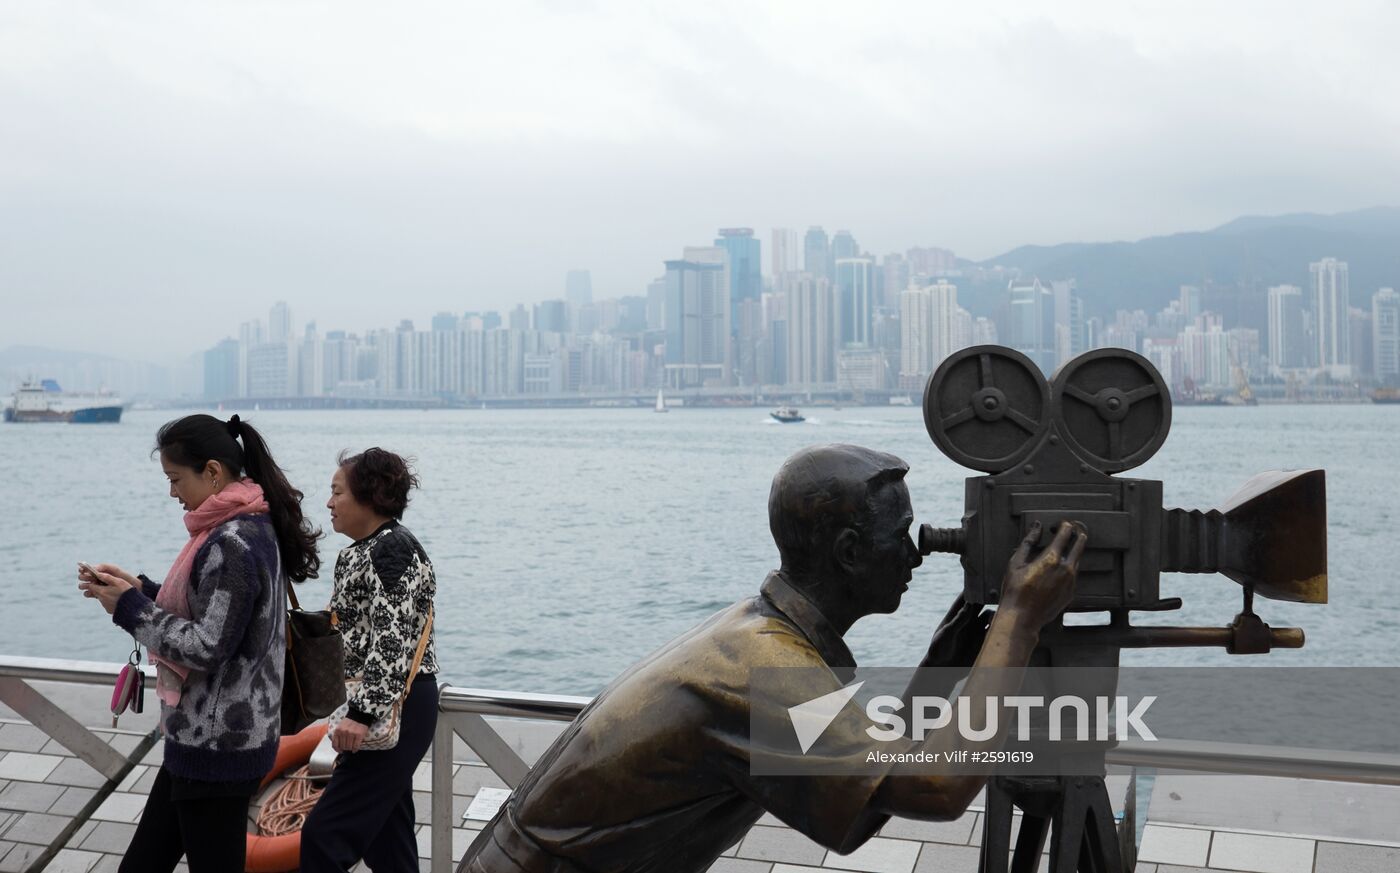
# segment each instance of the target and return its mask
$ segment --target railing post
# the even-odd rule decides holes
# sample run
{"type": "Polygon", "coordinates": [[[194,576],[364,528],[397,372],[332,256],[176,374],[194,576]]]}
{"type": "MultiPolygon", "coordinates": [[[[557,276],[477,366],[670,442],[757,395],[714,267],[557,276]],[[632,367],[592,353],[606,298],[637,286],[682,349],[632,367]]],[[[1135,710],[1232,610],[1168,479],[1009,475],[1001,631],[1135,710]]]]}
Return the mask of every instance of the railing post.
{"type": "Polygon", "coordinates": [[[452,715],[441,711],[440,704],[433,742],[431,773],[432,788],[430,866],[432,873],[451,873],[453,861],[452,855],[454,822],[453,779],[453,750],[455,734],[452,725],[452,715]]]}

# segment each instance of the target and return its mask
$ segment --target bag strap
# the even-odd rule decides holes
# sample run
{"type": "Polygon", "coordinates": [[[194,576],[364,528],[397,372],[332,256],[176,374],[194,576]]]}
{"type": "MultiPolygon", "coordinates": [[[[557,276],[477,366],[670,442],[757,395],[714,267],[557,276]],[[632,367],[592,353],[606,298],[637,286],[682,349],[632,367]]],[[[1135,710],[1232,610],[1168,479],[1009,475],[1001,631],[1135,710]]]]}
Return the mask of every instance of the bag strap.
{"type": "Polygon", "coordinates": [[[299,602],[294,590],[294,584],[289,580],[285,584],[288,600],[292,609],[299,610],[301,609],[299,602]]]}
{"type": "Polygon", "coordinates": [[[405,686],[404,697],[406,698],[420,667],[423,658],[425,654],[427,644],[430,639],[434,616],[434,608],[430,607],[425,627],[416,650],[415,655],[405,686]]]}

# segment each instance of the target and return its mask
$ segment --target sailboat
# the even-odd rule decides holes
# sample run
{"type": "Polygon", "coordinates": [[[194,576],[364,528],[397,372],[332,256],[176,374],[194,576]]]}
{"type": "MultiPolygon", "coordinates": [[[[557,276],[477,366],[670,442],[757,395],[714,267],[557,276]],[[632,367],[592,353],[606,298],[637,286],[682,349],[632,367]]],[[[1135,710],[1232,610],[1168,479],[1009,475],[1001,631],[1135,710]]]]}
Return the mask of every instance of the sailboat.
{"type": "Polygon", "coordinates": [[[665,404],[663,394],[663,389],[658,389],[654,412],[661,413],[665,413],[670,411],[665,404]]]}

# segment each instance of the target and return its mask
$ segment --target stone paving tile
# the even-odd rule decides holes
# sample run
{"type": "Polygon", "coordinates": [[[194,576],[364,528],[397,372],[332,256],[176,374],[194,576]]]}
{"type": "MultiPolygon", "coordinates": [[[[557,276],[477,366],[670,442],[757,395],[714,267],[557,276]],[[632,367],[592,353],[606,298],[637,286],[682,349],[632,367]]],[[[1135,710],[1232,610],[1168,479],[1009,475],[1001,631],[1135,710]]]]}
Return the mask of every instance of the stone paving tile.
{"type": "Polygon", "coordinates": [[[951,822],[926,821],[896,817],[891,819],[881,830],[879,835],[883,837],[955,844],[967,844],[974,832],[973,828],[977,818],[977,814],[967,814],[951,822]]]}
{"type": "Polygon", "coordinates": [[[876,837],[869,840],[853,852],[844,856],[830,851],[824,861],[824,867],[873,873],[911,873],[918,861],[921,845],[917,842],[876,837]]]}
{"type": "Polygon", "coordinates": [[[738,858],[776,862],[786,862],[819,866],[827,854],[827,850],[800,833],[791,829],[755,825],[744,838],[737,853],[738,858]]]}
{"type": "Polygon", "coordinates": [[[54,815],[76,816],[83,810],[96,794],[96,789],[76,787],[66,787],[61,797],[47,811],[54,815]]]}
{"type": "Polygon", "coordinates": [[[103,857],[100,853],[69,849],[63,849],[45,866],[44,873],[88,873],[98,860],[103,857]]]}
{"type": "MultiPolygon", "coordinates": [[[[453,794],[468,795],[475,795],[481,787],[504,788],[508,787],[503,780],[488,768],[479,766],[462,766],[453,778],[453,794]]],[[[431,779],[421,786],[416,775],[415,775],[414,791],[431,791],[431,779]]]]}
{"type": "Polygon", "coordinates": [[[7,723],[0,727],[0,750],[26,752],[40,752],[49,744],[50,739],[43,731],[28,724],[14,723],[7,723]]]}
{"type": "Polygon", "coordinates": [[[144,739],[144,735],[124,733],[118,733],[109,740],[109,745],[124,757],[129,757],[136,749],[144,739]]]}
{"type": "Polygon", "coordinates": [[[121,861],[121,857],[116,855],[104,854],[88,873],[118,873],[121,861]]]}
{"type": "Polygon", "coordinates": [[[106,778],[100,773],[85,762],[75,758],[57,759],[61,761],[43,781],[55,784],[59,784],[90,788],[102,788],[107,782],[106,778]]]}
{"type": "Polygon", "coordinates": [[[154,769],[147,765],[136,765],[118,785],[116,790],[122,792],[132,792],[136,790],[136,785],[147,772],[154,769]]]}
{"type": "Polygon", "coordinates": [[[40,783],[15,781],[0,791],[0,809],[11,811],[47,812],[65,791],[65,787],[40,783]]]}
{"type": "Polygon", "coordinates": [[[1395,848],[1336,843],[1319,841],[1316,846],[1315,873],[1393,873],[1400,870],[1400,849],[1395,848]]]}
{"type": "Polygon", "coordinates": [[[1147,862],[1176,864],[1182,866],[1202,866],[1207,863],[1211,841],[1212,831],[1148,824],[1144,829],[1142,843],[1138,853],[1140,859],[1147,862]]]}
{"type": "Polygon", "coordinates": [[[1210,866],[1259,873],[1312,873],[1314,858],[1314,840],[1223,832],[1216,832],[1212,841],[1209,860],[1210,866]]]}
{"type": "Polygon", "coordinates": [[[76,761],[76,759],[63,758],[56,756],[12,751],[6,753],[4,758],[0,760],[0,778],[8,780],[21,780],[35,782],[45,782],[61,763],[76,761]]]}
{"type": "Polygon", "coordinates": [[[12,846],[10,850],[0,860],[0,873],[25,873],[36,859],[46,851],[47,846],[19,843],[12,846]]]}
{"type": "Polygon", "coordinates": [[[773,866],[771,873],[824,873],[823,868],[799,865],[778,863],[773,866]]]}
{"type": "Polygon", "coordinates": [[[730,858],[720,858],[708,869],[708,873],[768,873],[774,868],[770,862],[730,858]]]}
{"type": "Polygon", "coordinates": [[[7,840],[19,843],[30,843],[47,845],[53,842],[71,821],[68,817],[31,812],[25,814],[6,831],[5,836],[7,840]]]}
{"type": "Polygon", "coordinates": [[[95,820],[134,823],[139,820],[147,800],[147,795],[118,792],[114,792],[106,798],[92,816],[95,820]]]}
{"type": "Polygon", "coordinates": [[[955,846],[932,843],[927,843],[922,846],[917,864],[914,869],[915,873],[976,873],[980,856],[980,849],[972,846],[955,846]]]}
{"type": "Polygon", "coordinates": [[[1156,865],[1142,862],[1139,862],[1134,869],[1134,873],[1156,873],[1157,869],[1156,865]]]}
{"type": "Polygon", "coordinates": [[[80,848],[99,852],[121,854],[126,850],[136,829],[136,825],[118,822],[104,821],[96,824],[95,828],[82,840],[80,848]]]}
{"type": "Polygon", "coordinates": [[[1216,868],[1188,867],[1173,865],[1158,865],[1156,873],[1235,873],[1235,871],[1227,871],[1216,868]]]}

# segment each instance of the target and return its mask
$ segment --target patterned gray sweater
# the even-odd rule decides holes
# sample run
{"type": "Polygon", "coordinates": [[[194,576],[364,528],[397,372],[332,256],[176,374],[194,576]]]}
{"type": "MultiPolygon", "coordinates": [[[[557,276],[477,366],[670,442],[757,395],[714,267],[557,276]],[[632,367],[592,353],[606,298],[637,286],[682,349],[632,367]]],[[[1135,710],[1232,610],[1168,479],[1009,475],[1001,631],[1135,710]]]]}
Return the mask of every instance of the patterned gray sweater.
{"type": "Polygon", "coordinates": [[[158,608],[153,601],[160,586],[142,576],[143,588],[129,590],[119,599],[112,619],[157,655],[190,668],[178,706],[162,705],[161,724],[165,740],[165,766],[174,776],[224,783],[257,779],[266,774],[275,759],[280,733],[280,708],[285,652],[285,585],[275,533],[268,514],[240,516],[216,527],[196,554],[191,572],[188,621],[158,608]]]}

